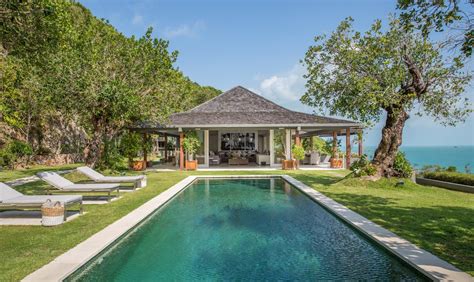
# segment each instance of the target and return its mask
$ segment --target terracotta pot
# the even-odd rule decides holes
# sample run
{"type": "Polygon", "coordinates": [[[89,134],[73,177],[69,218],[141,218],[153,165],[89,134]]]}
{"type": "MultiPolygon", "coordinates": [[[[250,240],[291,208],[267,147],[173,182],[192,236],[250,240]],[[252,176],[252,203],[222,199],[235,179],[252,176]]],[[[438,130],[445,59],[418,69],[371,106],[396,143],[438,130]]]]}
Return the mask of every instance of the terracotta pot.
{"type": "Polygon", "coordinates": [[[283,160],[282,163],[282,169],[285,170],[293,170],[297,169],[297,164],[296,160],[283,160]]]}
{"type": "Polygon", "coordinates": [[[188,159],[185,163],[185,166],[186,170],[196,170],[197,168],[197,160],[192,161],[188,161],[188,159]]]}
{"type": "Polygon", "coordinates": [[[342,159],[338,159],[332,158],[330,161],[330,167],[333,168],[342,168],[343,166],[343,161],[342,159]]]}
{"type": "Polygon", "coordinates": [[[131,164],[131,168],[136,171],[140,171],[144,169],[144,162],[142,161],[132,161],[131,164]]]}

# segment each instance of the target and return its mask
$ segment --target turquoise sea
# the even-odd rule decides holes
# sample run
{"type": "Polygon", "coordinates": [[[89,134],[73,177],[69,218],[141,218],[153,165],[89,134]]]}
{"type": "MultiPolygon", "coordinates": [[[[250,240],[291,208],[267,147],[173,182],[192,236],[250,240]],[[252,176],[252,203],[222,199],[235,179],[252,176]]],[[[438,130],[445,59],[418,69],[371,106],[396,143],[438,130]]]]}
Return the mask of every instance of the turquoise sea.
{"type": "MultiPolygon", "coordinates": [[[[444,167],[451,166],[455,166],[459,172],[465,172],[467,168],[472,173],[474,173],[474,146],[402,146],[401,150],[403,151],[408,159],[415,168],[419,169],[426,165],[440,165],[444,167]]],[[[372,158],[376,147],[374,146],[367,146],[363,152],[372,158]]]]}

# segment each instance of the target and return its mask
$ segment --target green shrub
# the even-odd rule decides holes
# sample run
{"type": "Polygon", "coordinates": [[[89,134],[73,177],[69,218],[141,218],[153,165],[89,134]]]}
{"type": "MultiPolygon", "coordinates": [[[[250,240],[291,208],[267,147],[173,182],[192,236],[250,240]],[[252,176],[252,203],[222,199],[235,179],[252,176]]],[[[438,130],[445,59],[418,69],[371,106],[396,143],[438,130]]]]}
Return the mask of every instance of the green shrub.
{"type": "Polygon", "coordinates": [[[298,145],[293,145],[292,150],[292,155],[294,159],[299,160],[303,160],[305,156],[305,151],[303,147],[304,146],[298,145]]]}
{"type": "Polygon", "coordinates": [[[393,168],[397,173],[399,177],[408,178],[412,176],[413,170],[412,166],[406,158],[404,153],[399,151],[396,156],[395,159],[394,163],[393,168]]]}
{"type": "Polygon", "coordinates": [[[185,137],[183,141],[183,147],[184,149],[188,155],[188,157],[192,157],[199,149],[201,145],[201,142],[196,132],[194,131],[190,131],[185,134],[185,137]]]}
{"type": "Polygon", "coordinates": [[[309,138],[304,138],[302,144],[303,142],[303,148],[307,151],[316,151],[321,153],[322,154],[331,154],[332,152],[332,142],[329,147],[327,146],[325,140],[318,136],[313,136],[309,138]],[[329,152],[328,149],[328,147],[329,148],[329,152]]]}
{"type": "Polygon", "coordinates": [[[446,168],[446,171],[451,172],[456,172],[457,170],[458,169],[454,166],[450,166],[446,168]]]}
{"type": "Polygon", "coordinates": [[[134,132],[128,132],[121,137],[120,144],[120,148],[119,150],[122,156],[128,158],[129,162],[132,162],[134,158],[136,158],[139,154],[140,150],[142,150],[142,139],[140,135],[138,133],[134,132]]]}
{"type": "Polygon", "coordinates": [[[350,169],[356,177],[367,176],[372,176],[376,174],[376,167],[369,162],[367,155],[364,154],[356,161],[351,165],[350,169]]]}
{"type": "Polygon", "coordinates": [[[455,172],[445,171],[437,171],[429,172],[430,171],[422,173],[424,178],[425,178],[455,183],[467,185],[474,186],[474,175],[472,174],[455,172]]]}
{"type": "Polygon", "coordinates": [[[122,171],[128,169],[124,161],[124,157],[121,153],[121,148],[115,143],[115,139],[104,143],[104,149],[102,157],[98,165],[98,169],[109,169],[113,172],[122,171]]]}
{"type": "Polygon", "coordinates": [[[9,167],[13,170],[17,164],[22,161],[23,158],[33,155],[33,149],[28,143],[16,140],[13,140],[5,145],[3,149],[0,150],[0,165],[9,167]]]}

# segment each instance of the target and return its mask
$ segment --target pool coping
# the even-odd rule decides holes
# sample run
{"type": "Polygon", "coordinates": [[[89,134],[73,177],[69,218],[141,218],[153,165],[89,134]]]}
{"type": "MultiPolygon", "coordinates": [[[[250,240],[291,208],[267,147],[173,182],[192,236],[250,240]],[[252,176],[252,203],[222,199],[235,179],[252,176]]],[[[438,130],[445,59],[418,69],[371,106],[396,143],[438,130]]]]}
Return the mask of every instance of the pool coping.
{"type": "Polygon", "coordinates": [[[350,225],[355,228],[404,261],[431,279],[439,281],[474,281],[474,278],[467,273],[460,270],[454,266],[425,250],[420,248],[390,231],[376,224],[364,217],[303,183],[287,175],[283,175],[282,178],[304,193],[350,225]]]}
{"type": "Polygon", "coordinates": [[[61,281],[69,276],[120,238],[130,230],[139,224],[151,214],[170,200],[197,179],[216,178],[282,178],[347,223],[378,243],[386,249],[433,280],[452,281],[474,281],[473,277],[450,264],[376,224],[349,209],[301,182],[288,175],[206,175],[196,176],[189,176],[169,188],[126,215],[85,240],[47,264],[25,277],[22,281],[61,281]]]}

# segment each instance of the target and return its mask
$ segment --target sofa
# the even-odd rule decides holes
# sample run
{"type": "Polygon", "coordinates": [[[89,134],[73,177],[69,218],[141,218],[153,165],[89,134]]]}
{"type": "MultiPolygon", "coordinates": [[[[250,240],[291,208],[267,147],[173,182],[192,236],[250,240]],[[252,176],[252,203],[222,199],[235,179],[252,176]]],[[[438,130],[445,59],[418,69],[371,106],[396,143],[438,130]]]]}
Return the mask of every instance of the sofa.
{"type": "Polygon", "coordinates": [[[264,154],[257,154],[256,157],[256,162],[258,165],[262,165],[263,161],[264,162],[268,165],[270,164],[270,155],[264,154]]]}
{"type": "Polygon", "coordinates": [[[217,154],[216,154],[212,151],[210,151],[209,156],[209,164],[212,165],[219,165],[221,162],[221,157],[217,154]]]}

